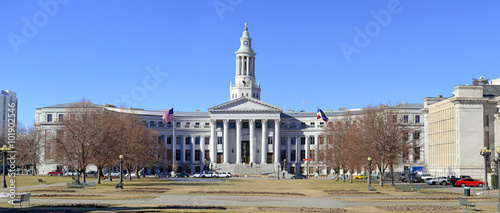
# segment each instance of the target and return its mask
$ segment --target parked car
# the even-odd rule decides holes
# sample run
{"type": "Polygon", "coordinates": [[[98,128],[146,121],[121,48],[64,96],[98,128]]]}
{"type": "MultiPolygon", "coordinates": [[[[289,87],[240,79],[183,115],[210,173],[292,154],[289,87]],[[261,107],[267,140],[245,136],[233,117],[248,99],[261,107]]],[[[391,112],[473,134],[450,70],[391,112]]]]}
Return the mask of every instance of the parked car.
{"type": "Polygon", "coordinates": [[[482,187],[484,184],[484,182],[470,178],[466,178],[458,180],[455,182],[455,186],[463,186],[461,187],[470,186],[477,186],[482,187]]]}
{"type": "Polygon", "coordinates": [[[307,177],[306,176],[302,174],[297,174],[299,175],[295,175],[290,178],[292,179],[307,179],[307,177]]]}
{"type": "Polygon", "coordinates": [[[91,177],[97,177],[97,171],[88,171],[87,173],[86,171],[86,176],[91,177]]]}
{"type": "Polygon", "coordinates": [[[455,181],[460,179],[453,175],[448,175],[447,177],[448,183],[454,186],[455,186],[455,181]]]}
{"type": "Polygon", "coordinates": [[[416,174],[418,173],[407,173],[403,181],[404,182],[418,183],[423,182],[421,178],[416,174]]]}
{"type": "Polygon", "coordinates": [[[422,181],[426,182],[425,181],[433,179],[433,176],[429,174],[427,174],[423,173],[425,174],[420,174],[419,176],[422,180],[422,181]]]}
{"type": "Polygon", "coordinates": [[[432,185],[440,184],[441,185],[445,185],[449,184],[448,181],[447,177],[443,176],[441,177],[437,177],[426,181],[427,184],[432,185]]]}
{"type": "Polygon", "coordinates": [[[64,174],[66,176],[77,176],[78,174],[78,172],[76,171],[69,171],[64,174]]]}
{"type": "Polygon", "coordinates": [[[184,177],[189,177],[189,174],[185,173],[179,173],[175,174],[176,179],[177,178],[184,177]]]}
{"type": "Polygon", "coordinates": [[[353,178],[354,180],[359,179],[367,179],[368,177],[368,175],[366,174],[360,174],[362,175],[357,175],[353,176],[353,178]]]}
{"type": "MultiPolygon", "coordinates": [[[[347,174],[345,175],[341,175],[340,174],[339,179],[343,180],[344,179],[348,179],[349,177],[347,174]]],[[[337,175],[335,175],[331,177],[333,178],[331,179],[337,179],[337,175]]]]}
{"type": "Polygon", "coordinates": [[[131,175],[131,177],[136,177],[136,176],[135,172],[128,172],[128,173],[123,176],[125,177],[129,177],[127,176],[131,175]]]}
{"type": "Polygon", "coordinates": [[[405,178],[408,173],[408,171],[404,171],[400,173],[399,178],[400,181],[404,182],[405,178]]]}
{"type": "Polygon", "coordinates": [[[218,172],[218,177],[221,178],[231,178],[232,176],[230,172],[220,172],[219,174],[218,172]]]}
{"type": "Polygon", "coordinates": [[[202,172],[201,173],[201,178],[217,178],[218,176],[218,174],[212,171],[204,171],[202,172]]]}
{"type": "Polygon", "coordinates": [[[60,170],[54,170],[52,171],[47,173],[47,175],[51,176],[55,175],[62,176],[63,174],[64,173],[60,170]]]}
{"type": "Polygon", "coordinates": [[[197,173],[196,173],[191,177],[196,178],[201,178],[201,173],[199,172],[197,173]]]}
{"type": "MultiPolygon", "coordinates": [[[[120,172],[116,171],[112,172],[111,173],[111,177],[117,178],[115,177],[120,177],[120,172]]],[[[110,175],[110,173],[106,173],[105,176],[105,177],[109,177],[110,175]]]]}

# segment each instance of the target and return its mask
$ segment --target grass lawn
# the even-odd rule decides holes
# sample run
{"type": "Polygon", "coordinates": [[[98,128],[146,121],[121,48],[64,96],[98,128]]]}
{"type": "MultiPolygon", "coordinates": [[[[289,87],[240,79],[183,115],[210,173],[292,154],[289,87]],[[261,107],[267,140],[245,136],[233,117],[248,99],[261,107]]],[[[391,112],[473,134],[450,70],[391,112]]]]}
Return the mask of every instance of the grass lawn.
{"type": "MultiPolygon", "coordinates": [[[[74,189],[67,189],[65,183],[73,182],[72,177],[46,176],[31,176],[23,175],[15,177],[16,187],[40,185],[36,188],[18,189],[18,192],[30,192],[35,194],[34,199],[52,198],[61,199],[109,200],[152,199],[161,195],[229,195],[315,197],[333,196],[337,201],[371,202],[380,203],[380,206],[359,206],[346,208],[341,211],[335,210],[333,212],[382,212],[386,212],[390,210],[380,207],[389,202],[402,202],[406,209],[391,209],[391,212],[460,212],[456,209],[448,209],[438,210],[442,207],[428,207],[430,210],[412,210],[411,202],[457,202],[458,209],[458,203],[457,196],[462,196],[463,194],[442,191],[424,187],[420,193],[395,191],[394,187],[387,185],[381,187],[377,184],[372,185],[377,191],[369,193],[366,181],[356,181],[352,183],[337,181],[329,179],[310,179],[306,180],[251,178],[213,179],[206,181],[198,179],[177,179],[173,178],[169,179],[145,178],[129,180],[125,178],[123,190],[115,189],[116,184],[120,182],[118,178],[112,181],[104,180],[96,188],[74,189]],[[48,182],[46,184],[62,183],[64,186],[45,186],[37,182],[40,178],[48,182]]],[[[128,206],[115,204],[105,208],[112,208],[117,211],[158,211],[181,212],[220,212],[222,209],[198,209],[192,206],[180,206],[168,207],[128,206]]],[[[306,209],[292,208],[285,209],[281,208],[237,207],[225,207],[224,212],[251,212],[258,211],[275,212],[298,211],[310,211],[306,209]]],[[[468,198],[472,202],[495,202],[496,199],[473,196],[468,198]]],[[[477,208],[487,212],[496,210],[496,206],[481,207],[477,208]]],[[[0,207],[8,207],[7,203],[1,202],[0,207]]],[[[90,178],[89,181],[95,181],[95,178],[90,178]]],[[[499,193],[494,191],[490,193],[499,193]]]]}

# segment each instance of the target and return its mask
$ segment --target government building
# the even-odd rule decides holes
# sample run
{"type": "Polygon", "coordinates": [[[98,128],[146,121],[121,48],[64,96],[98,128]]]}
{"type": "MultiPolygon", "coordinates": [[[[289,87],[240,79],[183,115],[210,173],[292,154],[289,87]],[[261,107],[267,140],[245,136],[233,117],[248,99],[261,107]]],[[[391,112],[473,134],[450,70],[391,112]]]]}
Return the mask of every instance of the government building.
{"type": "MultiPolygon", "coordinates": [[[[324,146],[325,140],[321,137],[325,121],[316,118],[317,112],[290,111],[284,112],[282,108],[265,102],[261,100],[261,86],[256,80],[256,53],[252,48],[253,42],[246,25],[236,53],[235,80],[230,83],[229,92],[229,101],[209,108],[206,112],[174,112],[174,120],[168,124],[161,119],[166,110],[154,110],[133,109],[133,113],[139,115],[147,127],[156,130],[161,144],[167,159],[172,159],[170,162],[152,166],[145,171],[150,174],[158,173],[182,172],[194,173],[207,169],[230,172],[234,174],[256,174],[271,175],[276,173],[284,168],[290,174],[302,173],[326,175],[333,169],[318,163],[318,150],[324,146]]],[[[35,118],[35,125],[44,131],[55,132],[54,127],[59,118],[68,111],[69,104],[59,104],[36,109],[35,118]]],[[[397,106],[405,108],[405,122],[412,126],[416,133],[412,140],[422,141],[419,136],[423,129],[423,122],[421,118],[423,104],[403,104],[397,106]]],[[[39,172],[43,174],[51,170],[65,167],[52,161],[45,151],[42,151],[39,172]]],[[[329,119],[335,119],[349,112],[355,114],[361,112],[361,109],[349,110],[342,108],[337,111],[331,110],[323,110],[329,119]]],[[[424,149],[422,144],[417,156],[410,156],[413,165],[424,165],[424,149]]],[[[105,105],[109,110],[130,112],[131,109],[120,109],[109,105],[105,105]]]]}

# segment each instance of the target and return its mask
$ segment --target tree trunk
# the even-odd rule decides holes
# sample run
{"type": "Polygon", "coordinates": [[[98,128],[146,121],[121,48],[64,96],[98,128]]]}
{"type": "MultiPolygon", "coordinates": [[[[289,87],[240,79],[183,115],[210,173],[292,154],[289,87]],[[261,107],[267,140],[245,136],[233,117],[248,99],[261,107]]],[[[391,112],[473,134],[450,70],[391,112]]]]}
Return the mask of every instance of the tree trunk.
{"type": "Polygon", "coordinates": [[[101,167],[97,167],[97,183],[100,184],[101,184],[101,176],[102,168],[101,167]]]}

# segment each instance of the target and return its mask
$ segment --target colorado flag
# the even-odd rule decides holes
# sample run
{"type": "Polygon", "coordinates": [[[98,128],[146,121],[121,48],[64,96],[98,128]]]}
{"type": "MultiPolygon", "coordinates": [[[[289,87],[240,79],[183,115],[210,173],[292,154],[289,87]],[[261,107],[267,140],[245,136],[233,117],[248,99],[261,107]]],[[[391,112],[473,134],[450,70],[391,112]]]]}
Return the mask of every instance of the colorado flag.
{"type": "Polygon", "coordinates": [[[327,117],[322,110],[318,108],[317,111],[317,119],[321,119],[320,118],[324,120],[326,122],[328,122],[328,118],[327,117]]]}

